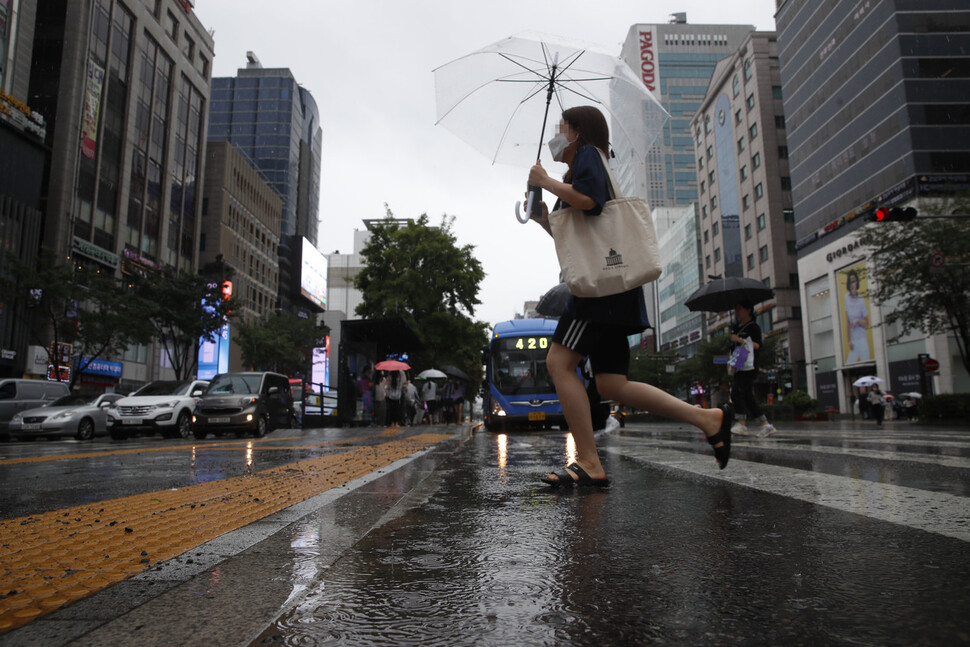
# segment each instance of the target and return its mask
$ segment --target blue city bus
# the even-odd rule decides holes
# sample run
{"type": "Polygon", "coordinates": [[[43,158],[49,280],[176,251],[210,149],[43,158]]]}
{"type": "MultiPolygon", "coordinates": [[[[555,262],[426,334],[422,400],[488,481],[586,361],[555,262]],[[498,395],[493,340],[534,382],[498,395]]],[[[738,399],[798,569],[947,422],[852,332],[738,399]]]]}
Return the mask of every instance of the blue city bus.
{"type": "Polygon", "coordinates": [[[491,431],[511,429],[550,429],[554,425],[566,428],[560,403],[546,365],[546,357],[558,320],[538,318],[505,321],[495,326],[489,343],[484,349],[485,378],[483,388],[483,417],[486,428],[491,431]]]}

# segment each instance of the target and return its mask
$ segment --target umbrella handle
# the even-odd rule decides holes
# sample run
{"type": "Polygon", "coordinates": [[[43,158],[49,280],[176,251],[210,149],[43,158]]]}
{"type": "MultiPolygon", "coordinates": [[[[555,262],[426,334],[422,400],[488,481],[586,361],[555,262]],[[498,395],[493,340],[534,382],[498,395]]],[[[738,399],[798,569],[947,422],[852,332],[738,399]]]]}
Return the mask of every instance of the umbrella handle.
{"type": "Polygon", "coordinates": [[[525,213],[520,213],[521,201],[516,201],[515,209],[516,219],[523,224],[527,224],[531,218],[534,210],[538,211],[542,207],[538,204],[541,199],[541,189],[530,187],[525,213]]]}

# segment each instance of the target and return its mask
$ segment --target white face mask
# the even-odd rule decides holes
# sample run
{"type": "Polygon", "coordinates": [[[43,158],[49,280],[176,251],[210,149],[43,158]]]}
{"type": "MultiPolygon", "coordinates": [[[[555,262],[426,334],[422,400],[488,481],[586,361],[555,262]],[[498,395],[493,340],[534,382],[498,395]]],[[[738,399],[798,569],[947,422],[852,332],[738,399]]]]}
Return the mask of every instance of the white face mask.
{"type": "Polygon", "coordinates": [[[565,133],[558,133],[547,144],[552,154],[553,160],[557,162],[562,162],[562,156],[565,150],[569,147],[572,142],[569,141],[565,133]]]}

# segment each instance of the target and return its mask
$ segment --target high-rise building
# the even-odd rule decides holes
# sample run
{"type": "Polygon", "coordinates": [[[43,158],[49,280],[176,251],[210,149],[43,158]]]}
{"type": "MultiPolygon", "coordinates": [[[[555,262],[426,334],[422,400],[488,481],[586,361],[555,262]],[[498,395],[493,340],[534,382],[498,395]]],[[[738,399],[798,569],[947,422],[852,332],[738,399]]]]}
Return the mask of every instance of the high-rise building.
{"type": "Polygon", "coordinates": [[[811,391],[824,405],[848,411],[861,392],[852,383],[863,374],[881,375],[889,391],[970,391],[970,379],[956,358],[956,342],[945,335],[930,336],[916,334],[895,340],[899,331],[883,324],[881,307],[868,299],[869,265],[865,250],[856,241],[856,230],[865,224],[864,213],[877,205],[894,206],[970,187],[970,120],[965,106],[970,83],[970,5],[952,0],[836,0],[827,4],[780,0],[776,17],[787,130],[802,306],[806,322],[806,361],[816,369],[811,391]],[[924,382],[919,356],[928,354],[940,362],[939,376],[924,382]]]}
{"type": "Polygon", "coordinates": [[[693,355],[695,348],[703,338],[703,314],[689,311],[685,304],[688,297],[702,284],[698,245],[698,222],[695,216],[695,206],[690,204],[679,208],[665,207],[654,209],[652,214],[657,231],[663,273],[656,282],[658,317],[651,322],[656,332],[657,351],[686,358],[693,355]]]}
{"type": "MultiPolygon", "coordinates": [[[[777,41],[774,32],[751,32],[735,53],[717,64],[706,96],[692,123],[701,211],[700,224],[704,275],[744,276],[761,281],[774,290],[775,298],[755,306],[759,325],[766,336],[779,335],[779,371],[772,374],[781,386],[792,378],[804,390],[805,376],[788,372],[804,366],[803,337],[788,156],[777,41]]],[[[724,329],[731,321],[732,313],[709,314],[708,332],[724,329]]]]}
{"type": "MultiPolygon", "coordinates": [[[[620,55],[641,77],[645,85],[661,103],[670,116],[655,144],[647,153],[645,165],[625,164],[617,167],[617,179],[625,195],[636,195],[646,197],[652,209],[671,208],[692,217],[680,208],[699,203],[697,176],[691,121],[704,99],[711,76],[718,61],[734,53],[745,38],[755,27],[751,25],[696,25],[687,23],[686,14],[678,13],[669,24],[638,24],[631,26],[620,55]]],[[[656,284],[648,284],[645,289],[649,318],[654,324],[664,317],[660,304],[661,299],[656,284]]],[[[678,328],[686,330],[688,339],[702,327],[702,314],[681,312],[678,316],[678,328]]],[[[691,286],[681,283],[680,290],[689,293],[702,285],[701,278],[695,273],[697,283],[691,286]]],[[[679,349],[682,355],[689,356],[694,352],[689,347],[679,349]]],[[[663,346],[658,338],[657,347],[663,346]]],[[[696,226],[687,229],[698,231],[696,226]]]]}
{"type": "MultiPolygon", "coordinates": [[[[34,2],[34,29],[19,34],[17,48],[28,47],[23,38],[32,36],[27,105],[47,120],[46,143],[51,152],[45,200],[41,206],[44,217],[42,243],[64,257],[111,272],[124,274],[165,267],[196,271],[201,220],[201,178],[204,174],[204,152],[213,39],[192,11],[192,3],[180,0],[53,0],[34,2]]],[[[126,362],[124,377],[133,386],[165,375],[163,353],[141,348],[132,350],[131,363],[126,362]]],[[[26,20],[29,2],[20,2],[20,19],[26,20]]]]}
{"type": "Polygon", "coordinates": [[[316,248],[318,240],[320,168],[322,133],[317,105],[309,91],[299,85],[290,70],[285,68],[263,68],[256,56],[249,51],[247,67],[239,69],[236,77],[217,77],[212,80],[212,101],[209,126],[209,141],[229,141],[245,153],[282,198],[283,212],[279,259],[280,270],[279,307],[286,310],[299,307],[315,310],[311,303],[300,297],[300,267],[301,241],[304,237],[316,248]]]}
{"type": "Polygon", "coordinates": [[[634,176],[626,176],[621,183],[627,194],[645,196],[652,208],[685,206],[698,201],[697,177],[690,121],[700,108],[716,64],[721,59],[734,54],[748,34],[755,29],[753,25],[696,25],[687,23],[685,14],[677,14],[674,22],[667,24],[638,24],[631,26],[621,51],[621,57],[640,75],[648,89],[653,93],[670,115],[662,134],[648,154],[646,170],[634,176]]]}

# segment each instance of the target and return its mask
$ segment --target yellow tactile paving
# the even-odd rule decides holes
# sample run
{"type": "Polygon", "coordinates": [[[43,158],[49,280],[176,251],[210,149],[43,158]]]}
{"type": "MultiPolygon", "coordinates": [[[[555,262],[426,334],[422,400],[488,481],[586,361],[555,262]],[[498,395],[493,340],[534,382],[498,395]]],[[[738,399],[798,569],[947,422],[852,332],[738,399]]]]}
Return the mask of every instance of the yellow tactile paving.
{"type": "Polygon", "coordinates": [[[373,471],[452,436],[428,433],[372,446],[352,447],[341,453],[295,462],[248,475],[110,500],[0,522],[0,634],[22,625],[33,619],[114,584],[210,540],[373,471]]]}

